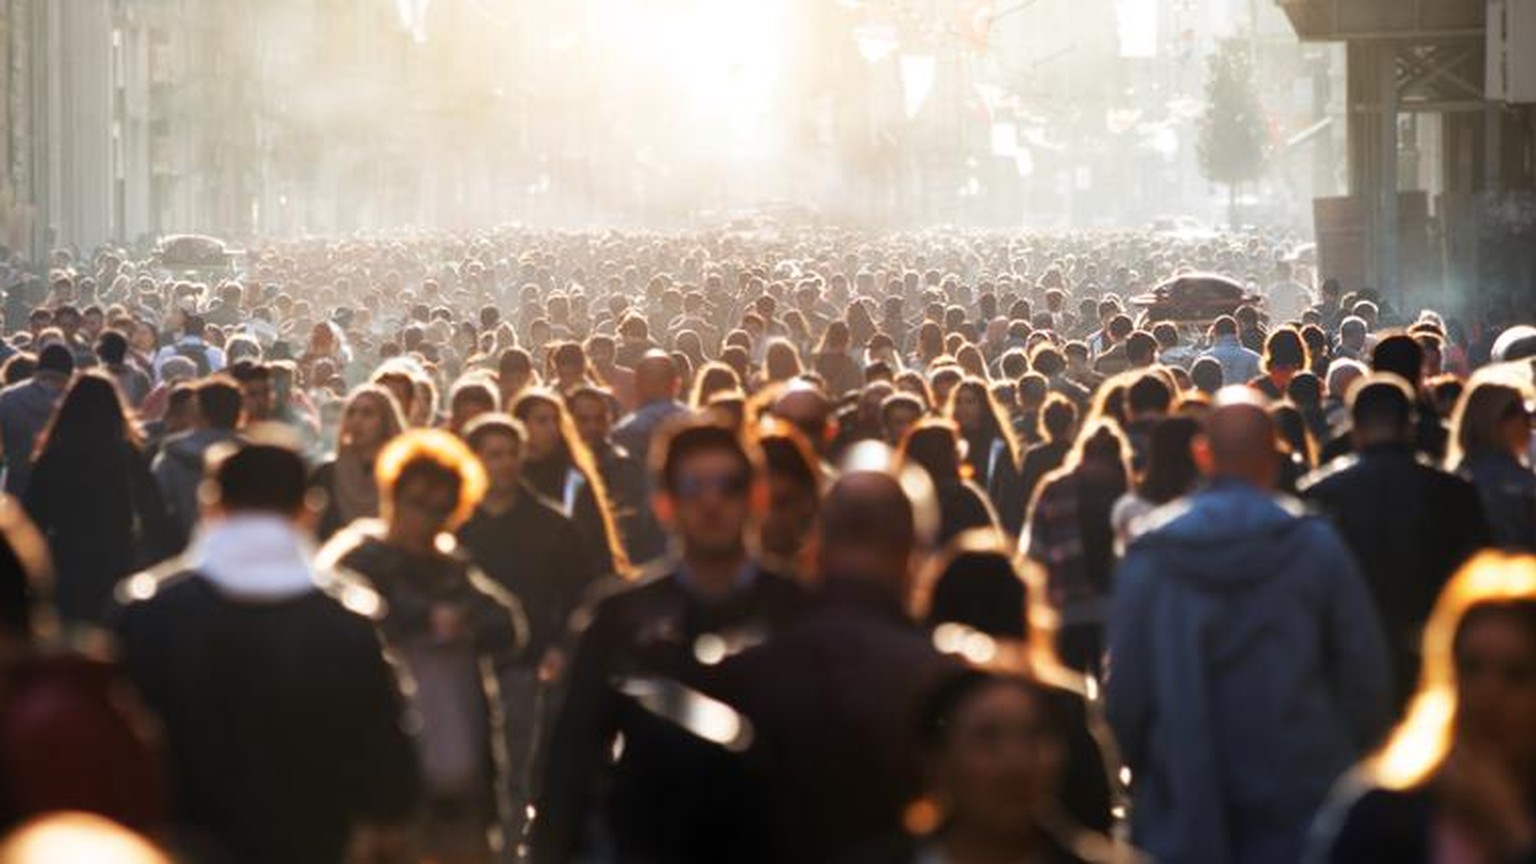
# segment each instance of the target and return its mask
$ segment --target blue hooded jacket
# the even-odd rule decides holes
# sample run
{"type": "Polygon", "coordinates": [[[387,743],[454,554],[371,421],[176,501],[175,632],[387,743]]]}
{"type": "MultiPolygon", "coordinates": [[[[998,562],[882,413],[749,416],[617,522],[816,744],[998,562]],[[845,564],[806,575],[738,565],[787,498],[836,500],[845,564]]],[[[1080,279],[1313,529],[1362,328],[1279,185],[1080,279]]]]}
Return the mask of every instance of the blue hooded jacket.
{"type": "Polygon", "coordinates": [[[1151,515],[1153,527],[1132,545],[1117,574],[1110,630],[1111,665],[1106,692],[1107,714],[1133,778],[1132,840],[1164,864],[1294,863],[1302,852],[1308,825],[1334,780],[1377,740],[1389,722],[1391,671],[1378,619],[1366,587],[1343,541],[1324,519],[1307,515],[1298,503],[1237,481],[1222,480],[1151,515]]]}

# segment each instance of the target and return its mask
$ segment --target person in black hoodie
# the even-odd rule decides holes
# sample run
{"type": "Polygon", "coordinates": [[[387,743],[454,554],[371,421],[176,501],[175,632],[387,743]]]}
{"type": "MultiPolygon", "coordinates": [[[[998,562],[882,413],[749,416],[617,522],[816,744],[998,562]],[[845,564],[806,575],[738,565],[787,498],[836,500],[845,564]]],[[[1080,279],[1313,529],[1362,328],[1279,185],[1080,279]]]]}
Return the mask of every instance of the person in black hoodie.
{"type": "Polygon", "coordinates": [[[731,723],[698,725],[690,707],[731,719],[731,712],[709,695],[708,667],[779,630],[800,605],[800,590],[791,580],[763,571],[752,555],[748,532],[767,504],[759,463],[729,429],[704,423],[680,426],[658,448],[656,511],[679,539],[681,558],[666,574],[605,598],[584,614],[569,671],[565,700],[551,736],[532,838],[532,855],[535,862],[563,862],[610,847],[608,860],[645,862],[752,861],[763,852],[755,824],[760,812],[743,780],[735,751],[742,745],[731,723]]]}
{"type": "Polygon", "coordinates": [[[1414,450],[1415,400],[1409,385],[1394,375],[1377,373],[1353,389],[1350,406],[1355,454],[1342,458],[1304,478],[1299,488],[1304,499],[1319,506],[1330,516],[1354,554],[1375,599],[1395,666],[1398,705],[1401,709],[1419,676],[1418,636],[1443,585],[1463,562],[1492,539],[1475,486],[1416,457],[1414,450]]]}
{"type": "Polygon", "coordinates": [[[382,604],[377,594],[354,579],[316,568],[305,529],[305,467],[296,452],[272,445],[251,445],[217,462],[211,471],[216,494],[207,528],[183,557],[128,579],[118,593],[123,604],[113,619],[126,671],[163,723],[171,752],[178,846],[194,860],[243,864],[339,861],[349,849],[374,855],[399,850],[408,842],[404,829],[418,802],[419,780],[411,741],[405,731],[402,695],[374,628],[382,604]]]}

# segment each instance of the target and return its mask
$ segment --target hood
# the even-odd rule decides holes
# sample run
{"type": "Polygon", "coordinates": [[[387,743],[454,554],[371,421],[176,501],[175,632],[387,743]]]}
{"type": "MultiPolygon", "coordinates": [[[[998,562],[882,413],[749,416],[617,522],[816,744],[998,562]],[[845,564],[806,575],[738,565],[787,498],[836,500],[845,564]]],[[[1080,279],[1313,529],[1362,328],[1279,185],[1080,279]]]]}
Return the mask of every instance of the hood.
{"type": "Polygon", "coordinates": [[[236,514],[205,524],[194,537],[184,559],[189,568],[197,571],[227,594],[254,600],[282,600],[315,590],[316,572],[312,562],[313,544],[291,521],[279,516],[263,514],[236,514]]]}
{"type": "Polygon", "coordinates": [[[1234,590],[1266,580],[1293,563],[1304,544],[1300,535],[1309,522],[1304,507],[1295,499],[1270,493],[1241,481],[1223,480],[1214,482],[1186,499],[1171,503],[1149,515],[1147,531],[1130,547],[1133,551],[1156,555],[1164,565],[1159,570],[1204,591],[1234,590]]]}

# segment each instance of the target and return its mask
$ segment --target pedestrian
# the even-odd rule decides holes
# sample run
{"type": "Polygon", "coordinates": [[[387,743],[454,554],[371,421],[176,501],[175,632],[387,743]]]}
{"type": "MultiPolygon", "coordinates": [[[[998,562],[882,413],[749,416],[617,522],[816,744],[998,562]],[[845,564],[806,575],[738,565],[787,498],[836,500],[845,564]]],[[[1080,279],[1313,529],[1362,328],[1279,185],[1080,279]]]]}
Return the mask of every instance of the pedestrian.
{"type": "Polygon", "coordinates": [[[565,698],[550,739],[531,847],[534,862],[562,862],[603,851],[623,861],[751,861],[762,854],[762,833],[754,827],[761,814],[746,794],[730,724],[700,726],[690,705],[716,711],[706,667],[780,630],[800,605],[800,589],[789,579],[764,571],[751,554],[750,533],[766,502],[759,462],[729,429],[697,422],[677,427],[658,442],[659,466],[656,479],[658,516],[677,536],[680,557],[670,572],[602,599],[583,618],[568,671],[565,698]],[[615,736],[622,736],[623,749],[614,757],[615,736]]]}
{"type": "Polygon", "coordinates": [[[1445,465],[1472,482],[1481,498],[1494,540],[1501,548],[1536,552],[1536,480],[1529,463],[1532,411],[1536,403],[1528,383],[1495,369],[1472,380],[1458,402],[1452,421],[1453,431],[1445,465]]]}
{"type": "Polygon", "coordinates": [[[946,544],[965,531],[985,527],[1001,534],[1000,523],[984,491],[963,473],[958,430],[952,420],[934,418],[919,422],[902,441],[898,456],[904,465],[914,465],[926,471],[939,505],[941,522],[937,543],[946,544]]]}
{"type": "Polygon", "coordinates": [[[54,595],[61,619],[74,626],[100,623],[119,580],[137,570],[157,563],[176,552],[177,531],[167,511],[159,489],[143,457],[138,429],[130,420],[114,382],[101,373],[82,374],[71,383],[49,425],[40,435],[30,484],[22,500],[28,514],[48,541],[56,569],[54,595]]]}
{"type": "Polygon", "coordinates": [[[1222,390],[1195,444],[1196,461],[1211,481],[1179,510],[1132,544],[1117,573],[1109,639],[1110,667],[1105,708],[1132,780],[1131,841],[1163,862],[1294,862],[1300,857],[1310,820],[1338,775],[1378,740],[1390,715],[1390,666],[1373,603],[1346,545],[1325,519],[1304,515],[1290,502],[1271,493],[1279,474],[1274,424],[1259,397],[1247,388],[1222,390]]]}
{"type": "Polygon", "coordinates": [[[50,345],[43,348],[38,355],[35,369],[29,378],[9,385],[0,391],[0,452],[4,455],[5,469],[4,492],[19,497],[26,492],[39,436],[51,420],[75,369],[73,354],[63,346],[50,345]]]}
{"type": "Polygon", "coordinates": [[[1413,448],[1416,404],[1408,384],[1392,374],[1379,373],[1365,379],[1352,391],[1349,407],[1355,455],[1337,460],[1305,478],[1300,485],[1302,498],[1320,507],[1331,519],[1352,551],[1375,601],[1394,663],[1397,707],[1402,708],[1419,678],[1418,639],[1442,587],[1467,559],[1492,541],[1482,502],[1473,484],[1417,458],[1413,448]]]}
{"type": "Polygon", "coordinates": [[[384,447],[404,430],[404,420],[397,402],[388,388],[375,384],[363,384],[354,389],[343,405],[335,455],[316,468],[311,478],[311,488],[324,492],[325,500],[316,528],[317,537],[323,542],[355,520],[377,518],[380,514],[380,496],[375,474],[377,460],[384,447]]]}
{"type": "Polygon", "coordinates": [[[425,797],[416,826],[423,855],[452,862],[490,862],[497,853],[491,833],[505,818],[506,765],[497,730],[505,709],[499,697],[501,676],[515,669],[526,640],[527,626],[517,599],[478,570],[457,547],[450,532],[465,521],[482,498],[487,481],[478,460],[456,437],[438,430],[414,430],[397,437],[381,451],[374,468],[380,489],[382,520],[356,522],[327,542],[319,557],[322,567],[341,567],[360,575],[383,599],[385,611],[379,625],[385,642],[416,686],[413,704],[421,725],[416,744],[425,797]]]}
{"type": "Polygon", "coordinates": [[[305,528],[305,467],[296,452],[263,443],[242,447],[210,466],[209,521],[185,555],[127,580],[119,592],[124,604],[113,621],[127,672],[163,724],[171,750],[177,846],[200,860],[241,862],[338,861],[350,853],[362,860],[399,860],[410,849],[406,828],[418,804],[419,780],[400,688],[374,629],[383,607],[379,595],[350,577],[317,568],[305,528]]]}
{"type": "Polygon", "coordinates": [[[205,461],[211,450],[236,438],[244,400],[238,386],[229,378],[220,376],[203,380],[194,386],[195,418],[192,428],[169,436],[162,442],[151,466],[162,495],[178,531],[178,549],[184,547],[201,515],[198,493],[205,476],[205,461]]]}

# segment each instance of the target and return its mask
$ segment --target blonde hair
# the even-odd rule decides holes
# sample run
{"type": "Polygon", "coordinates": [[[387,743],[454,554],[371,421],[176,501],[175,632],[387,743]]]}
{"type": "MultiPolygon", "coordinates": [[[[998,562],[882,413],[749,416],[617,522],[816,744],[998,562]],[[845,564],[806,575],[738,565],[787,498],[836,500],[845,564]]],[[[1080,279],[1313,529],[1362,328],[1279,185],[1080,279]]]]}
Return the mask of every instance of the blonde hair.
{"type": "Polygon", "coordinates": [[[1522,406],[1533,398],[1530,382],[1507,368],[1495,367],[1477,372],[1458,400],[1452,415],[1452,433],[1448,442],[1446,464],[1452,470],[1458,469],[1464,460],[1489,452],[1504,449],[1498,438],[1498,427],[1513,406],[1522,406]]]}
{"type": "Polygon", "coordinates": [[[1365,763],[1365,770],[1375,783],[1387,789],[1404,790],[1423,785],[1440,769],[1452,744],[1458,708],[1458,698],[1454,650],[1459,633],[1468,615],[1480,607],[1536,603],[1536,555],[1518,555],[1490,551],[1479,554],[1461,568],[1447,584],[1436,603],[1424,633],[1422,647],[1423,662],[1419,687],[1410,703],[1409,710],[1381,750],[1365,763]]]}
{"type": "Polygon", "coordinates": [[[405,474],[419,471],[428,476],[438,477],[457,485],[457,500],[448,525],[450,530],[468,519],[487,491],[488,480],[480,461],[458,437],[445,431],[433,429],[415,429],[402,433],[387,444],[377,459],[375,475],[386,509],[392,508],[399,485],[405,474]]]}

